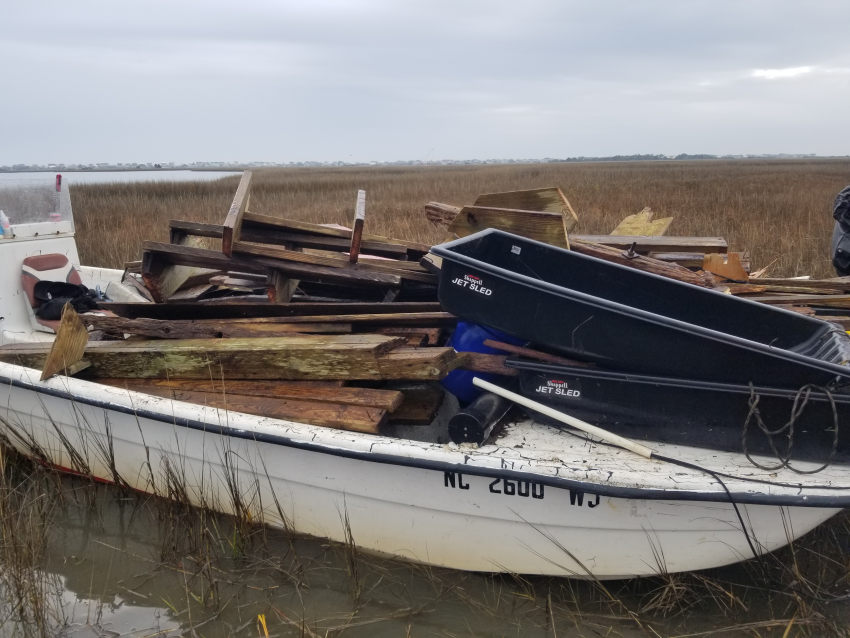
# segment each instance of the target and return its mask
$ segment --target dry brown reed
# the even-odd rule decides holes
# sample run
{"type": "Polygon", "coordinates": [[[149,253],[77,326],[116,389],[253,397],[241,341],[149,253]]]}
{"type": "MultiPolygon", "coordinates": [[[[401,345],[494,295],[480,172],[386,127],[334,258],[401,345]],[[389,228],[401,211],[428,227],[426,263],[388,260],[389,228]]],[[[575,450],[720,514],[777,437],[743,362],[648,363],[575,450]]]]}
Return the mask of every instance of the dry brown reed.
{"type": "MultiPolygon", "coordinates": [[[[659,216],[676,216],[669,234],[724,236],[734,250],[749,250],[756,267],[774,263],[771,276],[833,276],[829,254],[834,196],[850,181],[850,160],[749,160],[735,161],[576,163],[489,166],[293,169],[272,169],[256,171],[252,211],[313,222],[349,225],[358,188],[367,190],[367,232],[429,243],[441,242],[445,233],[426,222],[421,210],[429,200],[458,205],[471,204],[479,193],[553,186],[560,186],[581,218],[575,233],[608,234],[624,216],[650,206],[659,216]]],[[[235,190],[238,177],[206,182],[154,182],[72,186],[71,195],[77,223],[79,251],[84,264],[114,267],[139,258],[141,242],[146,239],[166,241],[168,220],[173,218],[215,223],[222,222],[235,190]]]]}
{"type": "Polygon", "coordinates": [[[42,466],[28,462],[0,442],[0,635],[9,636],[38,637],[52,635],[63,623],[60,580],[46,571],[49,553],[50,531],[57,503],[56,475],[45,471],[42,466]]]}

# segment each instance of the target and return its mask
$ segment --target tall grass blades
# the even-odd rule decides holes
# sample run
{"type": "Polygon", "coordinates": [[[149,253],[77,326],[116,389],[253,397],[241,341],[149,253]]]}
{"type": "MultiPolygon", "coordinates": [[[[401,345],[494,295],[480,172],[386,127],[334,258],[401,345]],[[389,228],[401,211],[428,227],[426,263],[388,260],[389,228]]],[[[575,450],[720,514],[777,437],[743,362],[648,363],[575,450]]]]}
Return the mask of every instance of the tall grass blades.
{"type": "MultiPolygon", "coordinates": [[[[725,236],[733,250],[750,251],[755,268],[773,263],[770,276],[832,276],[829,253],[832,225],[832,203],[837,193],[850,182],[850,160],[747,160],[741,161],[574,163],[492,166],[294,169],[269,169],[255,172],[251,208],[253,212],[294,218],[302,221],[351,225],[358,188],[367,191],[366,232],[427,243],[441,242],[446,234],[426,221],[421,210],[429,200],[458,205],[472,204],[481,193],[553,186],[561,187],[579,216],[578,234],[609,234],[623,217],[648,206],[660,216],[675,216],[669,235],[725,236]]],[[[142,240],[168,241],[168,219],[179,219],[221,224],[235,192],[238,176],[205,182],[154,182],[72,186],[71,194],[77,226],[80,253],[83,264],[121,268],[126,261],[139,259],[142,240]]]]}

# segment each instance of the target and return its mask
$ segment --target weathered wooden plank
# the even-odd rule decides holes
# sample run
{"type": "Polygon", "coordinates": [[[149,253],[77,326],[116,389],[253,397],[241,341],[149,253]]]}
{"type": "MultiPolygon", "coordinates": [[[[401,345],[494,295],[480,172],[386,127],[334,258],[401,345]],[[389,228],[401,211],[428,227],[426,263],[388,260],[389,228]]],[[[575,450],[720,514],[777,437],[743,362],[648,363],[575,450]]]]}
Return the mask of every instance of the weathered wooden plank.
{"type": "Polygon", "coordinates": [[[222,253],[228,257],[232,256],[234,242],[239,241],[241,228],[244,215],[247,210],[250,203],[252,174],[252,171],[244,171],[238,187],[233,201],[223,224],[222,245],[222,253]]]}
{"type": "Polygon", "coordinates": [[[359,189],[356,202],[355,213],[352,228],[352,235],[349,250],[349,262],[353,264],[357,263],[361,248],[362,237],[365,220],[365,191],[359,189]]]}
{"type": "Polygon", "coordinates": [[[673,236],[661,237],[626,236],[598,235],[571,235],[571,240],[575,240],[603,245],[624,250],[628,249],[634,244],[637,253],[661,252],[716,253],[725,253],[729,250],[726,240],[720,237],[677,237],[673,236]]]}
{"type": "Polygon", "coordinates": [[[518,371],[514,368],[509,368],[504,365],[507,355],[501,355],[472,352],[457,352],[457,362],[455,367],[468,370],[484,373],[508,376],[518,376],[518,371]]]}
{"type": "Polygon", "coordinates": [[[546,188],[483,194],[476,199],[474,205],[479,207],[509,209],[557,213],[564,215],[565,232],[570,232],[578,222],[577,215],[559,187],[553,187],[546,188]]]}
{"type": "Polygon", "coordinates": [[[442,332],[441,328],[401,327],[380,327],[374,330],[375,333],[402,337],[407,338],[409,346],[435,346],[439,341],[440,336],[442,332]]]}
{"type": "Polygon", "coordinates": [[[464,237],[489,228],[494,228],[564,248],[570,248],[565,223],[565,216],[559,213],[539,212],[475,206],[468,206],[463,208],[448,227],[448,232],[458,237],[464,237]]]}
{"type": "Polygon", "coordinates": [[[424,269],[433,274],[438,276],[441,274],[442,262],[442,258],[436,255],[429,253],[420,259],[419,263],[424,269]]]}
{"type": "Polygon", "coordinates": [[[453,348],[428,347],[430,348],[399,348],[394,351],[380,357],[378,363],[382,379],[403,379],[438,380],[444,377],[451,370],[456,358],[456,354],[453,348]]]}
{"type": "Polygon", "coordinates": [[[822,280],[808,279],[776,278],[770,278],[760,277],[756,279],[751,279],[752,282],[771,286],[780,286],[792,289],[798,288],[811,290],[814,289],[825,289],[831,291],[827,294],[837,294],[850,292],[850,277],[846,278],[835,278],[822,280]],[[834,289],[840,291],[839,293],[833,293],[834,289]]]}
{"type": "Polygon", "coordinates": [[[850,308],[850,295],[805,295],[789,294],[771,296],[753,297],[752,300],[762,303],[773,304],[812,305],[821,307],[842,308],[850,308]]]}
{"type": "Polygon", "coordinates": [[[528,348],[487,339],[484,341],[484,345],[495,349],[525,357],[551,363],[576,367],[595,367],[591,364],[582,362],[528,348]]]}
{"type": "Polygon", "coordinates": [[[243,242],[236,242],[233,248],[234,252],[240,255],[248,255],[264,257],[272,259],[333,268],[337,268],[345,272],[370,273],[379,273],[393,277],[437,285],[438,277],[424,271],[416,262],[400,262],[406,267],[396,268],[394,260],[362,260],[355,264],[351,263],[348,258],[332,255],[323,255],[311,254],[284,249],[276,246],[243,242]]]}
{"type": "Polygon", "coordinates": [[[351,314],[372,315],[426,313],[442,312],[442,308],[438,302],[395,302],[391,304],[354,302],[350,303],[297,303],[266,305],[246,303],[229,306],[201,306],[189,303],[164,305],[160,304],[136,303],[101,302],[99,308],[127,318],[138,318],[143,317],[166,320],[187,319],[227,319],[242,318],[251,319],[283,317],[351,314]]]}
{"type": "Polygon", "coordinates": [[[137,334],[155,338],[168,339],[259,338],[265,337],[284,336],[290,333],[346,334],[353,332],[351,323],[339,322],[274,322],[227,320],[199,321],[195,320],[163,320],[142,318],[134,319],[94,315],[82,315],[84,325],[113,334],[137,334]]]}
{"type": "MultiPolygon", "coordinates": [[[[274,229],[292,232],[300,232],[346,239],[350,241],[352,231],[347,229],[331,228],[325,226],[253,213],[247,213],[243,218],[243,223],[248,222],[253,229],[274,229]]],[[[423,256],[430,250],[430,246],[415,242],[410,242],[382,236],[364,233],[362,238],[366,241],[372,241],[402,245],[407,249],[409,257],[417,260],[423,256]]]]}
{"type": "Polygon", "coordinates": [[[202,405],[218,409],[338,429],[377,434],[381,425],[386,421],[387,412],[378,408],[348,405],[235,394],[225,394],[152,386],[127,383],[127,389],[169,399],[202,405]]]}
{"type": "MultiPolygon", "coordinates": [[[[289,277],[317,282],[332,282],[355,286],[378,287],[395,286],[400,285],[401,279],[398,275],[391,275],[364,269],[344,269],[261,257],[243,258],[228,257],[216,251],[147,241],[143,243],[144,257],[144,273],[155,274],[157,266],[152,264],[159,263],[205,267],[228,271],[243,271],[251,273],[266,272],[269,268],[283,271],[289,277]]],[[[295,255],[303,255],[294,251],[288,251],[295,255]]]]}
{"type": "Polygon", "coordinates": [[[333,383],[314,382],[310,384],[300,381],[263,381],[191,379],[147,379],[107,378],[97,380],[98,383],[118,387],[130,387],[145,392],[145,388],[156,387],[177,390],[211,393],[225,396],[238,395],[277,398],[378,408],[392,412],[402,404],[404,396],[399,390],[390,390],[350,387],[342,387],[333,383]]]}
{"type": "Polygon", "coordinates": [[[388,423],[394,425],[428,425],[434,420],[445,396],[445,392],[442,388],[429,384],[408,384],[396,386],[403,394],[403,400],[400,407],[390,414],[388,423]]]}
{"type": "Polygon", "coordinates": [[[741,294],[774,293],[782,293],[806,295],[841,295],[844,291],[840,289],[798,287],[773,285],[765,285],[761,283],[761,279],[751,279],[749,284],[725,283],[720,285],[729,287],[731,294],[737,295],[741,294]]]}
{"type": "Polygon", "coordinates": [[[70,303],[66,303],[63,309],[59,326],[56,333],[56,337],[52,343],[41,373],[40,380],[44,381],[59,372],[64,370],[66,375],[70,376],[80,368],[73,368],[82,360],[88,340],[88,333],[84,325],[70,303]]]}
{"type": "Polygon", "coordinates": [[[703,287],[714,288],[715,284],[714,277],[709,273],[701,272],[693,272],[677,264],[664,262],[640,255],[631,256],[624,251],[607,246],[580,241],[574,235],[572,249],[576,252],[647,272],[656,274],[703,287]]]}
{"type": "MultiPolygon", "coordinates": [[[[384,379],[385,367],[379,360],[405,340],[379,335],[339,335],[317,336],[298,335],[282,337],[264,338],[110,341],[90,343],[84,355],[93,364],[86,372],[86,376],[101,377],[202,379],[213,377],[229,379],[384,379]]],[[[49,350],[41,344],[11,344],[0,348],[0,360],[11,362],[21,361],[27,367],[41,367],[49,350]]]]}
{"type": "MultiPolygon", "coordinates": [[[[350,247],[350,240],[331,236],[317,235],[307,232],[291,232],[279,231],[267,228],[255,229],[251,223],[243,221],[240,236],[241,241],[279,245],[288,245],[339,252],[347,252],[350,247]]],[[[407,259],[408,248],[399,244],[375,241],[361,240],[361,253],[365,254],[398,259],[407,259]]],[[[221,239],[224,226],[178,220],[170,220],[170,226],[172,230],[183,232],[187,234],[221,239]]]]}
{"type": "Polygon", "coordinates": [[[670,217],[653,220],[654,214],[648,207],[636,214],[625,217],[612,232],[611,235],[616,236],[663,236],[667,231],[674,218],[670,217]]]}
{"type": "MultiPolygon", "coordinates": [[[[701,252],[694,253],[682,252],[648,252],[647,256],[661,261],[672,262],[688,268],[702,269],[705,257],[705,253],[701,252]]],[[[751,268],[749,253],[745,252],[737,252],[741,264],[745,271],[749,273],[751,268]]]]}

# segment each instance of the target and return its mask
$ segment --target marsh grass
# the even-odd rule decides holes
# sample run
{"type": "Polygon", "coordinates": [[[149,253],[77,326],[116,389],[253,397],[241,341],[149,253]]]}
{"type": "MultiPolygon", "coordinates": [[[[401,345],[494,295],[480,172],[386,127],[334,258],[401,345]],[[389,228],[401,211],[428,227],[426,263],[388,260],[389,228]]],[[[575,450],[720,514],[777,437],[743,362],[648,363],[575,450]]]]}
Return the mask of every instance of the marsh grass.
{"type": "MultiPolygon", "coordinates": [[[[150,635],[238,636],[253,635],[318,637],[424,635],[657,636],[850,636],[845,620],[848,607],[843,600],[850,588],[850,516],[842,514],[786,548],[737,566],[688,574],[661,574],[653,578],[606,582],[501,574],[476,574],[382,559],[357,550],[355,532],[348,526],[344,543],[301,537],[287,529],[270,529],[256,508],[247,507],[227,516],[190,501],[181,462],[170,463],[154,494],[135,492],[119,485],[105,485],[83,476],[67,477],[4,446],[0,448],[0,524],[4,535],[0,553],[0,635],[54,636],[73,620],[62,602],[59,574],[70,584],[81,578],[67,566],[69,561],[83,563],[81,591],[98,610],[85,619],[97,628],[104,605],[111,605],[117,592],[139,604],[160,606],[179,630],[160,629],[150,635]],[[94,549],[109,552],[94,562],[94,549]]],[[[240,503],[252,503],[253,487],[234,482],[240,503]]],[[[346,511],[339,514],[345,526],[346,511]]]]}
{"type": "MultiPolygon", "coordinates": [[[[772,276],[833,276],[829,255],[832,226],[832,203],[837,193],[850,182],[850,160],[749,160],[743,161],[576,163],[490,166],[303,169],[271,169],[256,171],[251,208],[254,212],[318,223],[350,224],[358,188],[367,190],[366,232],[427,243],[441,242],[445,233],[425,220],[421,209],[429,200],[458,205],[471,204],[480,193],[552,186],[561,187],[581,219],[575,233],[608,234],[623,217],[649,206],[660,216],[675,216],[669,235],[725,236],[733,250],[750,251],[755,267],[772,264],[772,276]]],[[[77,185],[70,188],[83,264],[119,268],[127,261],[139,259],[142,240],[168,241],[168,221],[173,218],[221,224],[233,197],[238,180],[237,176],[208,182],[160,182],[77,185]]]]}

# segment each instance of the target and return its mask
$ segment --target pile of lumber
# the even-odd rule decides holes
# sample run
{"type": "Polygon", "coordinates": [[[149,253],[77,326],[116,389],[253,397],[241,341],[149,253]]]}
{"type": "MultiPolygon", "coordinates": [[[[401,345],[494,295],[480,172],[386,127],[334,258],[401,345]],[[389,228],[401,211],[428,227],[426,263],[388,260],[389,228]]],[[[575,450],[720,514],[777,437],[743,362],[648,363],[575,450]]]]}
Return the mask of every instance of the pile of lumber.
{"type": "MultiPolygon", "coordinates": [[[[43,370],[42,379],[56,373],[73,374],[110,386],[222,409],[374,434],[385,424],[422,425],[432,422],[445,394],[437,382],[456,368],[506,375],[517,373],[503,364],[509,354],[549,361],[561,358],[508,344],[489,344],[506,355],[459,352],[445,345],[458,319],[442,309],[436,298],[441,263],[429,246],[365,233],[366,193],[358,192],[351,227],[312,224],[254,213],[250,209],[252,174],[246,171],[221,225],[171,220],[169,243],[144,242],[141,261],[128,264],[121,286],[107,289],[113,301],[100,303],[97,311],[78,316],[67,307],[55,342],[8,345],[0,348],[0,360],[43,370]]],[[[667,237],[673,217],[656,218],[649,208],[624,218],[610,235],[573,235],[578,216],[559,188],[484,194],[464,208],[433,202],[424,207],[427,220],[446,229],[446,242],[492,227],[619,264],[850,325],[850,280],[765,279],[764,271],[751,273],[748,254],[730,252],[723,237],[667,237]]]]}

